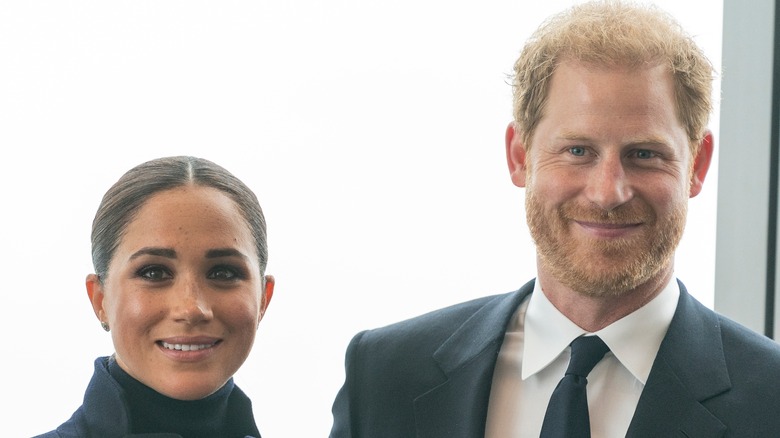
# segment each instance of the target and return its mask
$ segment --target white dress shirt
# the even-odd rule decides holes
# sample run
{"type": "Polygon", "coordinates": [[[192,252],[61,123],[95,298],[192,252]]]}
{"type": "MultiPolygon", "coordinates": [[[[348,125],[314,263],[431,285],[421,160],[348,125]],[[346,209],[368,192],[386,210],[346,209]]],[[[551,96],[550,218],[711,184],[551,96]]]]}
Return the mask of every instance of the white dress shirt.
{"type": "MultiPolygon", "coordinates": [[[[521,304],[509,323],[494,372],[488,411],[485,438],[538,437],[551,394],[565,373],[570,357],[570,343],[576,338],[587,333],[558,311],[546,297],[537,280],[533,293],[521,304]]],[[[609,346],[610,350],[589,374],[587,388],[592,438],[625,437],[639,399],[662,341],[674,315],[679,297],[679,286],[673,279],[654,299],[641,308],[595,333],[609,346]]]]}

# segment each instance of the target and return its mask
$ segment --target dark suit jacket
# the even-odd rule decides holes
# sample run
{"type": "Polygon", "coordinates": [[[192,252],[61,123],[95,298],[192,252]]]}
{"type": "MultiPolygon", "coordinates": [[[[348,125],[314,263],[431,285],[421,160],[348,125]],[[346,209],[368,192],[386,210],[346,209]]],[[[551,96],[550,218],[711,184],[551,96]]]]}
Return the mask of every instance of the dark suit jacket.
{"type": "MultiPolygon", "coordinates": [[[[346,380],[333,405],[334,422],[330,438],[359,438],[402,437],[434,438],[483,437],[493,372],[507,325],[521,301],[533,291],[532,281],[513,293],[482,298],[435,311],[403,322],[356,335],[348,347],[346,358],[346,380]]],[[[709,310],[688,294],[681,283],[681,294],[676,312],[658,353],[635,412],[627,437],[780,437],[780,345],[709,310]]]]}

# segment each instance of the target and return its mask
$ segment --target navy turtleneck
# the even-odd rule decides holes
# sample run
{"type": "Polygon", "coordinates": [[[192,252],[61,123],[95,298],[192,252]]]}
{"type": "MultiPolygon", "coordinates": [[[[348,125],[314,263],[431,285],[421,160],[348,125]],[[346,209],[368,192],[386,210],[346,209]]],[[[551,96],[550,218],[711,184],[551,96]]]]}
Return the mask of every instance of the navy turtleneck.
{"type": "Polygon", "coordinates": [[[177,400],[161,394],[138,381],[127,373],[111,358],[108,365],[109,374],[123,387],[129,413],[131,433],[176,433],[185,438],[242,437],[257,434],[253,419],[238,421],[232,418],[229,407],[230,395],[235,387],[232,378],[219,390],[203,399],[191,401],[177,400]]]}

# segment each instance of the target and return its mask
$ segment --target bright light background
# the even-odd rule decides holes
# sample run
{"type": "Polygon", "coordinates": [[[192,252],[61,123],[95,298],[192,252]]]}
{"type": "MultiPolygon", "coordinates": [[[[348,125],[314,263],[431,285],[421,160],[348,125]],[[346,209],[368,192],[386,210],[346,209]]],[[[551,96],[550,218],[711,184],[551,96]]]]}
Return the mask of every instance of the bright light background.
{"type": "MultiPolygon", "coordinates": [[[[263,437],[326,436],[331,424],[330,405],[343,379],[343,354],[350,337],[361,329],[379,326],[471,298],[514,290],[535,275],[534,249],[524,224],[523,192],[510,183],[504,160],[504,128],[512,116],[508,75],[525,39],[545,17],[573,3],[569,1],[309,1],[50,1],[5,0],[0,5],[0,140],[2,146],[0,256],[5,272],[0,304],[5,398],[13,404],[3,421],[4,436],[27,436],[55,428],[79,406],[96,357],[113,353],[109,336],[101,330],[86,297],[84,279],[91,270],[89,235],[92,218],[104,191],[130,167],[155,157],[184,154],[206,157],[228,168],[257,192],[269,222],[270,272],[277,277],[277,289],[252,354],[235,379],[252,398],[263,437]]],[[[710,307],[713,303],[717,163],[713,163],[704,193],[692,201],[688,227],[677,260],[677,272],[694,295],[710,307]]],[[[720,66],[721,2],[659,0],[697,39],[715,65],[720,66]]]]}

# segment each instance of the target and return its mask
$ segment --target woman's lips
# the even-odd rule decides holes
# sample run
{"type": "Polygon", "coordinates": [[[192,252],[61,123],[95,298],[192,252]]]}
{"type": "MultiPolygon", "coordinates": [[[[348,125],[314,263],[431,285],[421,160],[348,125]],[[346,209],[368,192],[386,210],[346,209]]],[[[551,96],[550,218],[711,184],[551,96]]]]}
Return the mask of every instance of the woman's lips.
{"type": "Polygon", "coordinates": [[[220,338],[208,337],[176,337],[159,340],[156,343],[164,354],[176,360],[191,361],[196,361],[208,357],[222,341],[220,338]]]}
{"type": "Polygon", "coordinates": [[[214,347],[215,343],[205,344],[180,344],[182,343],[175,344],[171,344],[161,340],[162,347],[170,350],[187,351],[194,351],[201,350],[214,347]]]}

